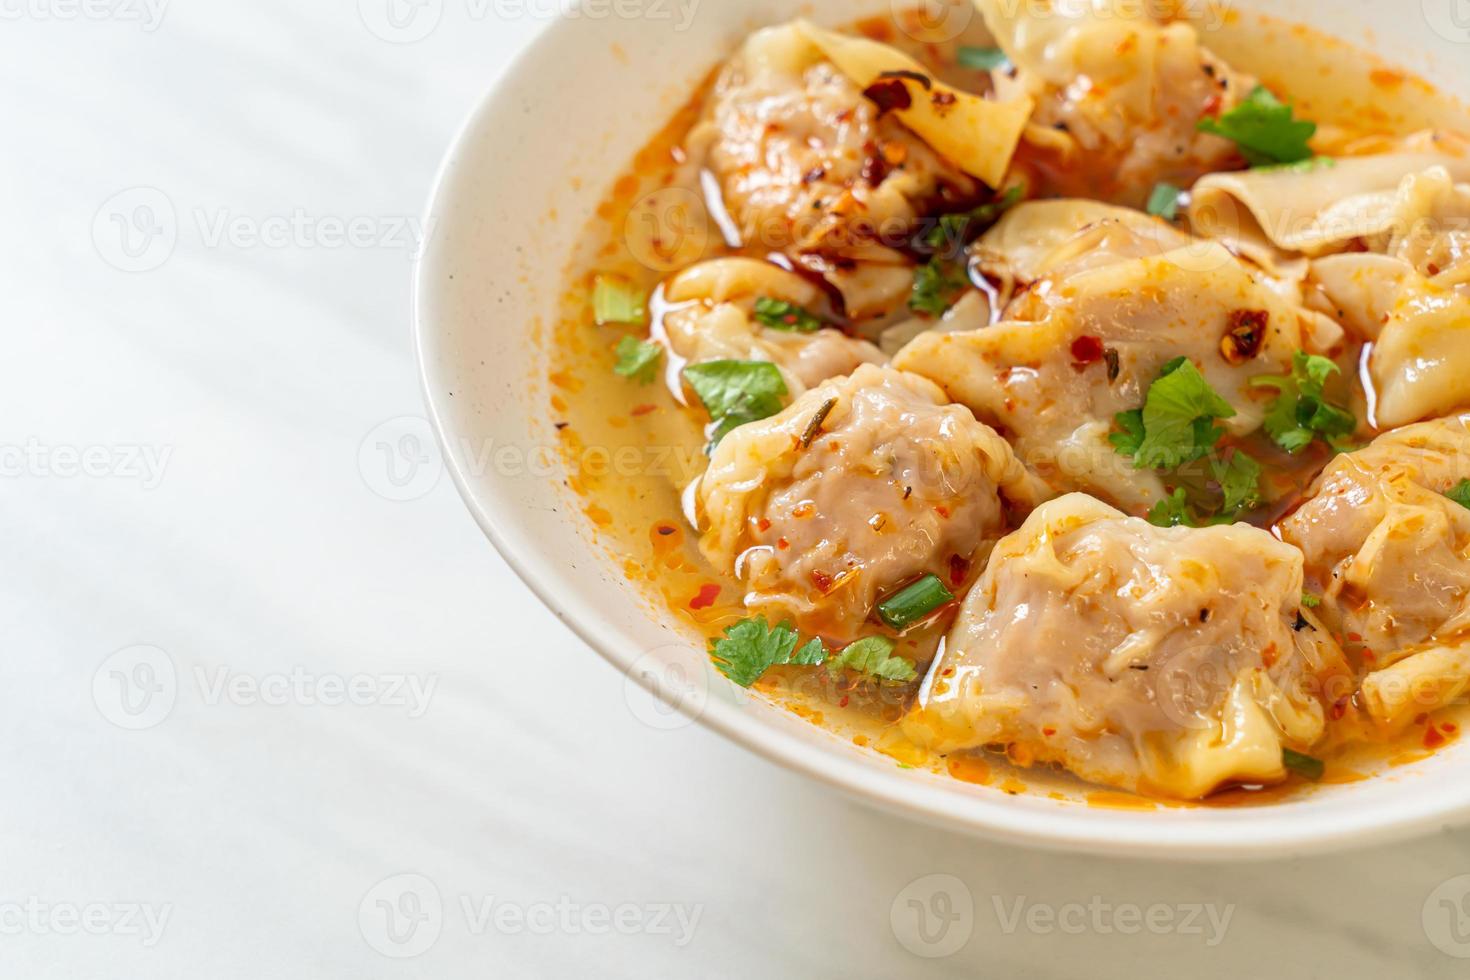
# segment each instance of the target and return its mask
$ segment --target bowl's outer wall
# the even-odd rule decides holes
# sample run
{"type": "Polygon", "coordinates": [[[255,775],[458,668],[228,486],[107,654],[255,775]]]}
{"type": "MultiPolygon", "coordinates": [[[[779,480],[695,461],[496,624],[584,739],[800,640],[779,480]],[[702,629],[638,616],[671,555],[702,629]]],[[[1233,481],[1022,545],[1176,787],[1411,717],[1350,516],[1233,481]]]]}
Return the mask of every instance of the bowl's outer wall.
{"type": "MultiPolygon", "coordinates": [[[[478,522],[525,581],[581,638],[640,684],[671,691],[663,679],[694,678],[679,708],[763,755],[894,811],[996,839],[1055,849],[1198,859],[1253,857],[1324,850],[1432,829],[1464,819],[1470,806],[1470,751],[1450,751],[1397,775],[1319,792],[1275,807],[1228,810],[1107,811],[1005,794],[898,767],[731,688],[690,640],[653,615],[600,546],[562,481],[491,464],[497,448],[514,447],[526,456],[555,450],[545,377],[545,352],[573,243],[613,180],[705,75],[750,29],[791,17],[791,3],[701,0],[674,0],[670,20],[564,19],[550,25],[470,119],[445,163],[431,207],[429,240],[418,270],[415,327],[428,405],[453,476],[478,522]]],[[[1249,5],[1363,44],[1452,91],[1465,92],[1469,48],[1419,15],[1419,2],[1388,4],[1372,0],[1282,0],[1249,5]]],[[[803,11],[833,25],[887,10],[887,3],[818,0],[803,11]]]]}

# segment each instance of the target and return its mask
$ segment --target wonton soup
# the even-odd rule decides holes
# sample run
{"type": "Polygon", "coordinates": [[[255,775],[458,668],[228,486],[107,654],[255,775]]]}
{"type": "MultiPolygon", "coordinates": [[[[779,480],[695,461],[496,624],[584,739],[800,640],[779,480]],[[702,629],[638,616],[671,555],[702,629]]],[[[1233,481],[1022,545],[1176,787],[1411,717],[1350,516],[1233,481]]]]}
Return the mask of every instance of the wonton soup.
{"type": "Polygon", "coordinates": [[[614,185],[574,260],[553,359],[551,409],[574,490],[633,585],[700,631],[715,666],[730,680],[899,762],[974,782],[1119,803],[1265,800],[1417,759],[1458,736],[1457,708],[1470,684],[1470,413],[1470,287],[1470,126],[1458,104],[1347,45],[1260,17],[1220,11],[1210,21],[1125,13],[1109,0],[979,1],[940,18],[903,15],[833,31],[799,20],[758,30],[738,45],[614,185]]]}

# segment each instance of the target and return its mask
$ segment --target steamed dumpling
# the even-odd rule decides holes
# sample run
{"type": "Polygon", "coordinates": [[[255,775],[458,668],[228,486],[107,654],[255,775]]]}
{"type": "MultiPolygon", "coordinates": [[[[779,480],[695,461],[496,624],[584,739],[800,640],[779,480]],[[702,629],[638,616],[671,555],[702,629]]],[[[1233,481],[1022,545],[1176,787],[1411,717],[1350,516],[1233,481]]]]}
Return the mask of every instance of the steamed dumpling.
{"type": "Polygon", "coordinates": [[[1038,150],[1048,176],[1062,193],[1100,197],[1140,207],[1156,183],[1165,180],[1185,187],[1203,173],[1240,165],[1234,143],[1196,130],[1198,121],[1227,111],[1253,91],[1256,81],[1232,70],[1201,45],[1196,29],[1185,23],[1161,24],[1146,16],[1125,16],[1112,0],[1084,0],[1054,5],[976,0],[988,27],[1017,70],[1014,78],[997,73],[999,92],[1007,97],[1017,89],[1036,98],[1038,104],[1026,141],[1038,150]]]}
{"type": "MultiPolygon", "coordinates": [[[[1266,406],[1248,383],[1255,376],[1288,373],[1296,350],[1327,348],[1341,339],[1341,331],[1290,302],[1218,244],[1197,242],[1163,254],[1149,254],[1156,233],[1149,231],[1142,258],[1122,258],[1090,268],[1098,259],[1087,250],[1058,246],[1077,265],[1060,264],[1064,275],[1044,278],[1006,309],[1007,321],[973,332],[920,336],[894,358],[895,367],[930,378],[982,420],[1008,434],[1019,456],[1057,491],[1082,490],[1139,514],[1166,495],[1159,477],[1117,454],[1108,441],[1115,414],[1140,407],[1163,366],[1175,357],[1187,356],[1238,414],[1220,423],[1231,436],[1244,436],[1261,426],[1266,406]],[[1248,357],[1227,341],[1244,323],[1265,324],[1254,335],[1248,357]]],[[[1121,225],[1113,235],[1135,234],[1121,225]]]]}
{"type": "Polygon", "coordinates": [[[717,259],[691,267],[667,282],[664,298],[676,306],[662,320],[667,341],[675,356],[691,363],[721,359],[773,361],[780,369],[789,392],[796,396],[830,378],[849,374],[863,363],[882,363],[887,359],[877,347],[828,326],[810,333],[767,328],[755,320],[752,313],[756,300],[763,296],[815,311],[823,300],[821,291],[801,277],[766,262],[741,258],[717,259]]]}
{"type": "Polygon", "coordinates": [[[912,265],[894,248],[930,209],[974,199],[983,189],[977,180],[940,156],[889,113],[885,113],[811,41],[799,24],[764,29],[751,36],[717,80],[707,116],[691,138],[692,144],[708,146],[707,164],[719,183],[725,204],[744,243],[783,252],[832,279],[843,294],[850,317],[866,320],[900,306],[912,284],[912,265]]]}
{"type": "Polygon", "coordinates": [[[1470,415],[1410,426],[1384,435],[1360,451],[1335,458],[1314,486],[1306,502],[1280,525],[1281,537],[1304,553],[1308,589],[1321,597],[1320,616],[1346,639],[1347,651],[1362,662],[1366,709],[1376,721],[1393,725],[1440,706],[1470,684],[1470,649],[1460,653],[1470,621],[1470,510],[1445,495],[1470,476],[1470,415]]]}
{"type": "Polygon", "coordinates": [[[1325,712],[1315,693],[1343,671],[1340,652],[1327,632],[1301,615],[1302,557],[1296,550],[1249,526],[1159,529],[1078,493],[1040,506],[1017,532],[1001,540],[968,598],[902,729],[911,740],[940,752],[1006,745],[1016,759],[1059,763],[1089,781],[1165,796],[1194,800],[1231,783],[1275,782],[1283,779],[1282,748],[1308,749],[1323,736],[1325,712]]]}
{"type": "Polygon", "coordinates": [[[719,445],[698,488],[704,553],[716,568],[735,573],[747,586],[746,606],[775,622],[789,618],[803,631],[843,642],[858,638],[880,597],[933,572],[955,587],[956,571],[980,562],[1007,525],[1007,506],[1030,508],[1046,491],[1027,473],[1003,440],[961,406],[947,405],[942,392],[924,378],[865,365],[850,377],[830,381],[808,392],[779,415],[734,429],[719,445]]]}

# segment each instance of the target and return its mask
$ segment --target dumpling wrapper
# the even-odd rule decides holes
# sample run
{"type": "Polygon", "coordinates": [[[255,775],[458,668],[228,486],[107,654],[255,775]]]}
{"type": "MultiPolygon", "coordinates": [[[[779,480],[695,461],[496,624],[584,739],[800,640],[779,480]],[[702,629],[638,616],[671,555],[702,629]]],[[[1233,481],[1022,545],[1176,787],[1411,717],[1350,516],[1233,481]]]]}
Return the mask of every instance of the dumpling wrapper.
{"type": "Polygon", "coordinates": [[[955,89],[939,81],[922,65],[895,48],[867,39],[838,34],[803,20],[798,22],[799,29],[840,70],[864,90],[892,72],[917,74],[931,80],[928,87],[909,77],[895,76],[910,94],[910,107],[894,109],[894,114],[927,144],[962,169],[996,189],[1001,186],[1035,104],[1029,97],[1001,103],[955,89]]]}

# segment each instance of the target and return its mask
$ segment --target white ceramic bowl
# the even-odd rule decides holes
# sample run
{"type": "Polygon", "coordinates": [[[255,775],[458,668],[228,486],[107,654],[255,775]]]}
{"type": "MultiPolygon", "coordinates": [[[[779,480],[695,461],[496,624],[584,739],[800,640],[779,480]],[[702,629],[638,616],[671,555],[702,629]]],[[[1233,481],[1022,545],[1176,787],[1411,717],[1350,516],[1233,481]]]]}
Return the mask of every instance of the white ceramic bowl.
{"type": "MultiPolygon", "coordinates": [[[[698,644],[653,614],[593,540],[591,528],[557,478],[497,475],[484,467],[485,447],[532,449],[556,444],[546,406],[544,351],[531,336],[549,329],[575,237],[626,163],[749,29],[805,14],[836,26],[887,9],[888,0],[701,0],[649,1],[646,17],[587,16],[558,20],[526,50],[468,121],[443,166],[428,220],[432,232],[417,273],[416,339],[429,409],[457,486],[482,528],[534,592],[593,649],[649,688],[682,697],[682,710],[758,754],[887,809],[988,838],[1053,849],[1187,859],[1248,858],[1374,844],[1464,821],[1470,813],[1470,745],[1370,781],[1330,787],[1281,804],[1240,809],[1106,810],[973,786],[917,770],[907,771],[738,691],[711,669],[698,644]]],[[[1270,0],[1247,4],[1364,45],[1453,92],[1470,93],[1470,14],[1463,0],[1421,0],[1391,4],[1375,0],[1270,0]]]]}

